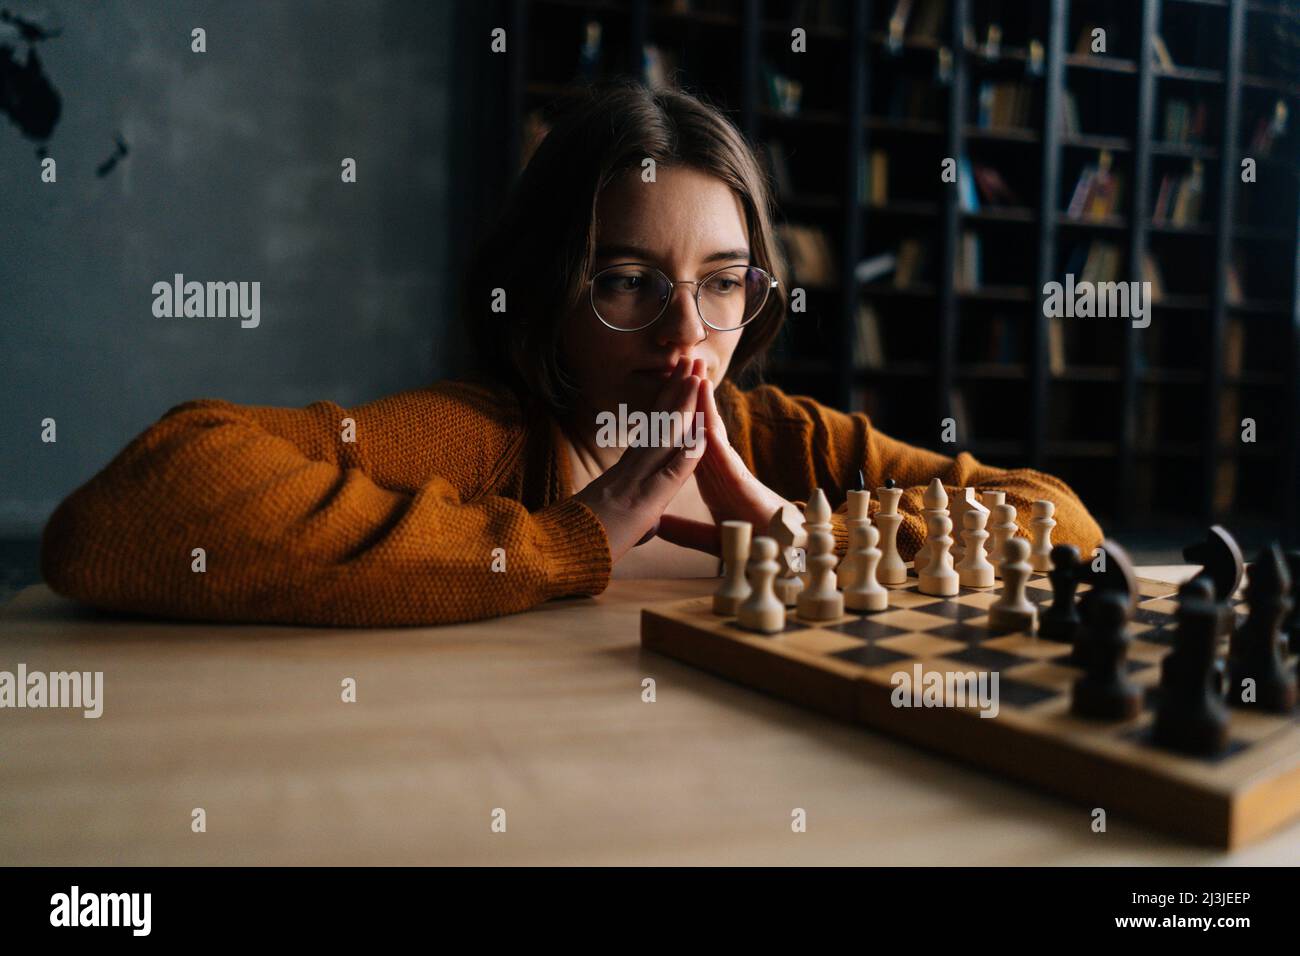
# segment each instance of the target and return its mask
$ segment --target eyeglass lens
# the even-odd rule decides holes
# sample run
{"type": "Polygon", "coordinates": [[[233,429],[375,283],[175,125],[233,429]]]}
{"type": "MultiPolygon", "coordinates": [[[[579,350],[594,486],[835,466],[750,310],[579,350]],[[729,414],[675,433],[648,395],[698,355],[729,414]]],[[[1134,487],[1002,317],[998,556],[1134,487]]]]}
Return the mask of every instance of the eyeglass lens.
{"type": "MultiPolygon", "coordinates": [[[[615,328],[633,330],[647,326],[661,314],[671,293],[672,285],[665,275],[653,267],[631,264],[602,270],[592,282],[592,304],[601,319],[615,328]]],[[[697,300],[702,318],[712,327],[722,330],[736,329],[754,318],[767,298],[771,281],[763,270],[748,266],[727,267],[707,277],[699,287],[697,300]]]]}

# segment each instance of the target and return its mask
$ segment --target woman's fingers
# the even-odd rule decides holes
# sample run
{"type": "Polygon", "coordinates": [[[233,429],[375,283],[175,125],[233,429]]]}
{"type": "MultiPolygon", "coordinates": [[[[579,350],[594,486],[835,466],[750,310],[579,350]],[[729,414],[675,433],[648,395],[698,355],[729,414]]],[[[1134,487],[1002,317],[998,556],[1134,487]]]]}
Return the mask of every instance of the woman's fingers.
{"type": "Polygon", "coordinates": [[[659,520],[658,537],[677,545],[709,553],[717,556],[721,556],[721,540],[719,527],[713,524],[666,513],[659,520]]]}

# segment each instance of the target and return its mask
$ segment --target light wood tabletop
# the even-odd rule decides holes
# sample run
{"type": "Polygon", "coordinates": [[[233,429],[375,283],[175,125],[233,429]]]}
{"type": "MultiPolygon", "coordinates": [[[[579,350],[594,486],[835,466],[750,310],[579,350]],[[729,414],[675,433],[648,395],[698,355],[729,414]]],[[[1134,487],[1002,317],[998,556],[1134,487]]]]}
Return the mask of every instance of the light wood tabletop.
{"type": "MultiPolygon", "coordinates": [[[[26,589],[0,610],[0,670],[104,672],[103,715],[89,720],[78,710],[4,709],[0,715],[0,865],[288,864],[820,864],[908,865],[1295,864],[1300,858],[1300,824],[1229,855],[1112,819],[1105,834],[1092,832],[1090,810],[754,692],[639,648],[639,608],[646,603],[707,594],[716,581],[615,581],[599,598],[556,601],[525,614],[466,625],[371,631],[181,623],[102,615],[65,601],[40,584],[26,589]],[[806,812],[806,833],[791,830],[796,807],[806,812]],[[194,809],[206,813],[206,833],[191,830],[194,809]],[[342,701],[346,678],[356,680],[356,703],[342,701]],[[646,678],[655,681],[655,702],[642,700],[646,678]],[[505,832],[492,829],[497,810],[504,811],[505,832]]],[[[1144,576],[1180,581],[1190,568],[1140,568],[1144,576]]]]}

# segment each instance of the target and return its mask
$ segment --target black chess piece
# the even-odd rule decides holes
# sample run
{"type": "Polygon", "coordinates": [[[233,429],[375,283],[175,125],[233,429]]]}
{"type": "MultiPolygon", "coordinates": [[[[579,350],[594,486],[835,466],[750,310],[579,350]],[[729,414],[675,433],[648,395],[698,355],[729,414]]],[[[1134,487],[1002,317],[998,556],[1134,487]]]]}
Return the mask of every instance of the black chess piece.
{"type": "Polygon", "coordinates": [[[1142,691],[1127,679],[1125,666],[1129,639],[1125,632],[1132,607],[1122,591],[1107,590],[1089,591],[1082,602],[1083,625],[1080,630],[1087,647],[1086,672],[1073,685],[1071,712],[1077,716],[1106,720],[1128,720],[1141,713],[1142,691]]]}
{"type": "Polygon", "coordinates": [[[1289,635],[1289,652],[1294,655],[1300,655],[1300,549],[1294,549],[1286,552],[1286,561],[1291,580],[1291,590],[1290,595],[1292,603],[1291,613],[1284,620],[1282,628],[1285,635],[1289,635]]]}
{"type": "MultiPolygon", "coordinates": [[[[1081,579],[1089,583],[1091,590],[1078,601],[1078,609],[1085,623],[1087,616],[1085,607],[1090,597],[1101,592],[1109,592],[1119,594],[1125,599],[1130,617],[1136,608],[1139,591],[1135,569],[1126,551],[1115,541],[1106,538],[1095,552],[1092,562],[1080,566],[1081,579]]],[[[1075,628],[1072,652],[1066,662],[1081,669],[1087,667],[1090,640],[1084,623],[1075,628]]]]}
{"type": "Polygon", "coordinates": [[[1066,543],[1054,547],[1050,553],[1052,568],[1048,573],[1053,592],[1053,603],[1040,615],[1039,637],[1057,642],[1073,643],[1077,629],[1081,622],[1075,603],[1075,594],[1083,576],[1083,568],[1077,548],[1066,543]]]}
{"type": "Polygon", "coordinates": [[[1295,707],[1297,696],[1296,678],[1286,669],[1282,656],[1281,621],[1292,608],[1290,575],[1279,547],[1275,544],[1267,547],[1251,565],[1245,596],[1250,609],[1248,618],[1232,636],[1228,660],[1228,701],[1232,706],[1253,707],[1272,712],[1284,713],[1295,707]],[[1246,681],[1253,682],[1253,699],[1247,699],[1246,681]]]}
{"type": "Polygon", "coordinates": [[[1216,654],[1222,606],[1216,603],[1212,581],[1198,575],[1179,589],[1179,607],[1175,614],[1177,629],[1174,649],[1163,659],[1157,712],[1153,727],[1153,739],[1158,745],[1189,754],[1211,755],[1223,752],[1228,744],[1228,713],[1221,700],[1217,677],[1216,654]]]}
{"type": "MultiPolygon", "coordinates": [[[[1240,587],[1245,565],[1240,547],[1230,533],[1220,525],[1213,525],[1207,531],[1204,540],[1183,548],[1183,556],[1186,561],[1201,565],[1199,576],[1205,576],[1212,582],[1216,604],[1230,603],[1240,587]]],[[[1231,633],[1232,618],[1230,614],[1225,620],[1220,634],[1225,636],[1231,633]]]]}

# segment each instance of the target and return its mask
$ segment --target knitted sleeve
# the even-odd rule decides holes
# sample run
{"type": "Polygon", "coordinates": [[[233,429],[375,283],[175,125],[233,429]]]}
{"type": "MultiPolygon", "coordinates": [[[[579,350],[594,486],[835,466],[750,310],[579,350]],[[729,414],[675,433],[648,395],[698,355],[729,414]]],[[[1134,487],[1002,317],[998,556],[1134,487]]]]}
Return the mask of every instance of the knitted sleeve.
{"type": "Polygon", "coordinates": [[[592,512],[573,498],[532,512],[513,499],[471,493],[486,464],[472,449],[489,439],[463,440],[441,430],[435,416],[422,410],[409,424],[393,419],[394,398],[350,411],[324,401],[299,409],[250,407],[209,399],[180,404],[131,442],[106,467],[59,505],[45,526],[40,567],[48,585],[65,596],[110,610],[186,619],[357,627],[407,626],[473,620],[524,610],[554,596],[599,593],[609,580],[610,556],[603,527],[592,512]],[[341,422],[350,417],[356,426],[355,442],[340,441],[341,422]]]}
{"type": "MultiPolygon", "coordinates": [[[[1072,489],[1060,479],[1030,468],[1002,469],[982,464],[966,451],[952,458],[893,439],[876,429],[864,413],[844,413],[805,397],[788,396],[768,385],[746,393],[735,414],[744,421],[756,476],[789,499],[805,501],[812,486],[823,487],[834,507],[845,500],[848,489],[857,487],[859,468],[868,489],[875,490],[891,477],[904,490],[898,507],[904,517],[898,536],[900,554],[909,560],[925,540],[922,497],[927,484],[938,476],[950,494],[963,487],[1006,490],[1006,502],[1016,508],[1018,525],[1027,537],[1032,503],[1043,498],[1055,503],[1053,542],[1073,544],[1086,556],[1102,542],[1102,530],[1072,489]]],[[[847,547],[847,531],[842,514],[831,519],[839,553],[847,547]]],[[[873,493],[870,508],[873,515],[878,505],[873,493]]]]}

